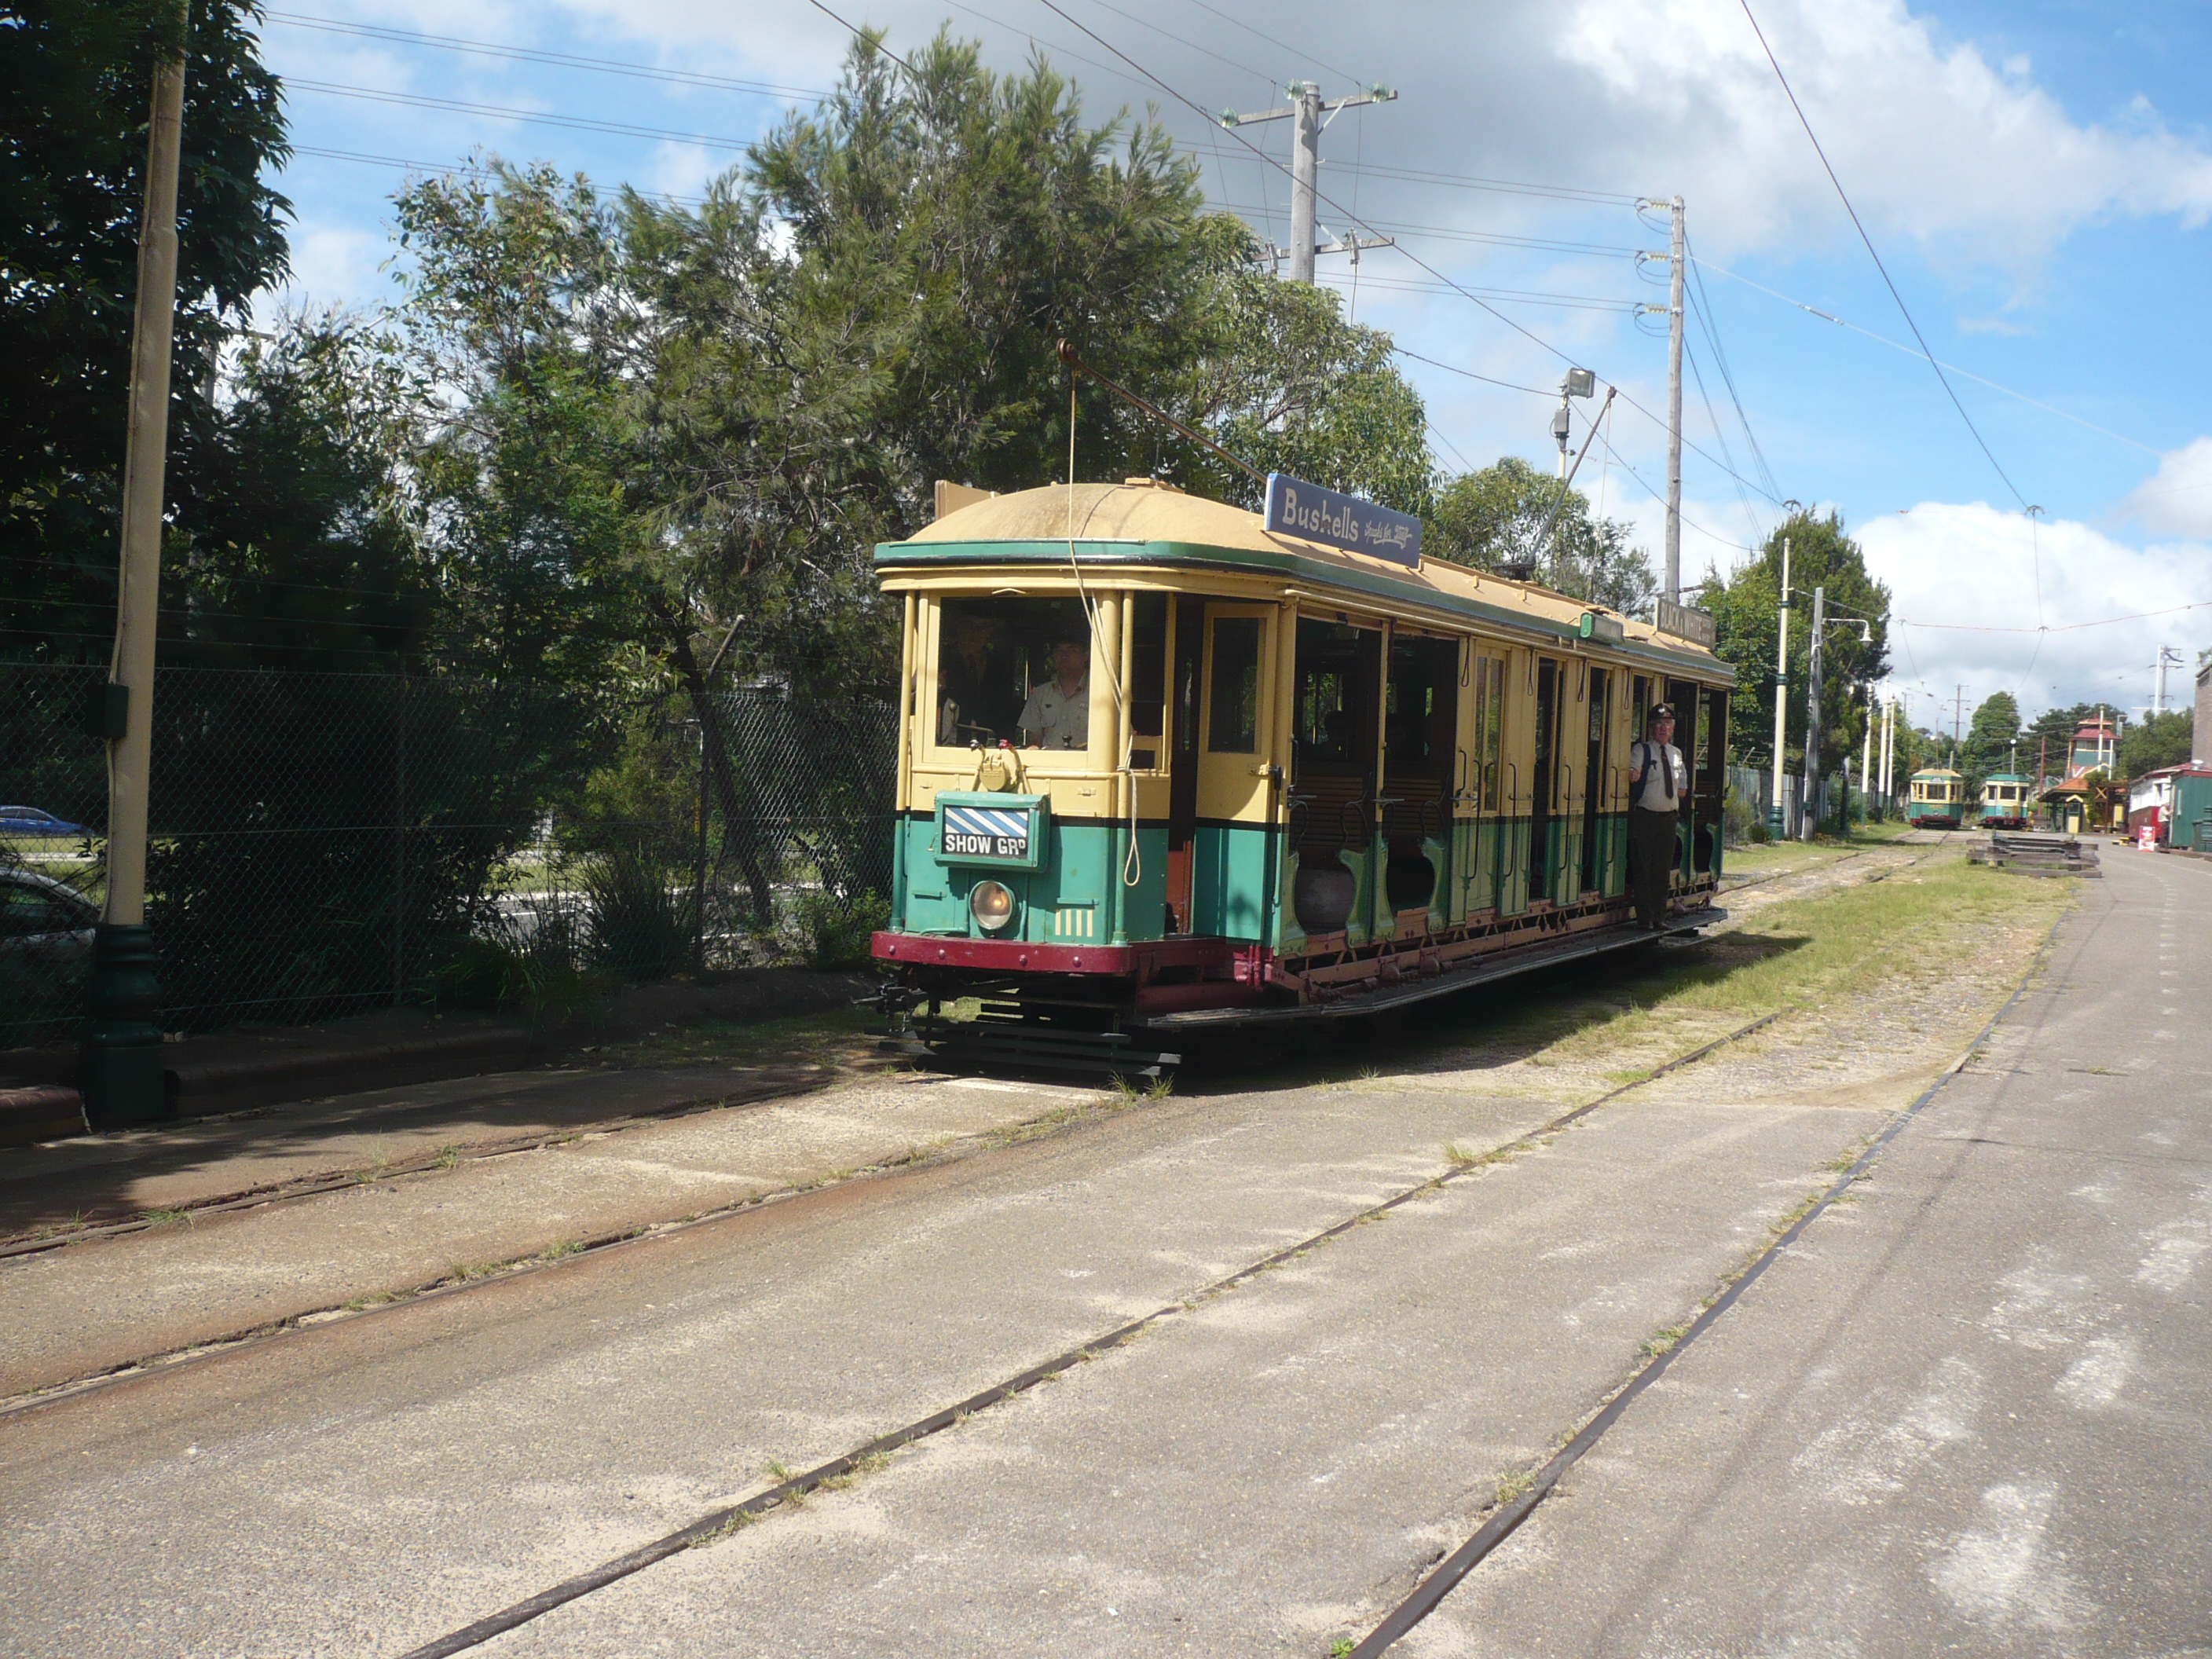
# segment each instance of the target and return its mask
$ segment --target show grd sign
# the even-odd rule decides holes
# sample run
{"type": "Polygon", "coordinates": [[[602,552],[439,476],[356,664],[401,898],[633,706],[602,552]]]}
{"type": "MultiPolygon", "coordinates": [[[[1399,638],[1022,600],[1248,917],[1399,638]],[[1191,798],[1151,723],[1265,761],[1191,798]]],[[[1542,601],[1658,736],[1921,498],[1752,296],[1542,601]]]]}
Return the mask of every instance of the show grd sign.
{"type": "Polygon", "coordinates": [[[1279,473],[1268,474],[1263,524],[1267,531],[1384,559],[1413,568],[1419,566],[1420,519],[1279,473]]]}

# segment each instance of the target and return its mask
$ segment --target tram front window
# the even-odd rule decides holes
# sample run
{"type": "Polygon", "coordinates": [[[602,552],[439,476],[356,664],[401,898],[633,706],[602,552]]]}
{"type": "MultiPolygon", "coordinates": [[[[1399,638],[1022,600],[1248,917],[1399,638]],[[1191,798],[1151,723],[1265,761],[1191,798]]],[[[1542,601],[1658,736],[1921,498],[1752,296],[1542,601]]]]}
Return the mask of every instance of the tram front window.
{"type": "Polygon", "coordinates": [[[991,598],[940,600],[935,735],[940,747],[995,746],[1001,742],[1057,750],[1085,750],[1088,745],[1091,629],[1079,599],[991,598]]]}

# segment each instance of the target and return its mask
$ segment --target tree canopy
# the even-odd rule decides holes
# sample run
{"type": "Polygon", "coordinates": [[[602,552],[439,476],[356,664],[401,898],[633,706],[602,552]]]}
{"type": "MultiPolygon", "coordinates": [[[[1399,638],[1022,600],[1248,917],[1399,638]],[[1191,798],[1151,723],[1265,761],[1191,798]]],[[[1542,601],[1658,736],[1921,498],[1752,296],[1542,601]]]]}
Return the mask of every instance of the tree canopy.
{"type": "Polygon", "coordinates": [[[2144,720],[2130,726],[2121,738],[2117,754],[2117,775],[2132,779],[2160,769],[2185,763],[2192,758],[2193,709],[2149,713],[2144,720]]]}
{"type": "Polygon", "coordinates": [[[1840,514],[1821,517],[1802,510],[1776,527],[1757,555],[1724,576],[1709,570],[1704,586],[1704,606],[1716,617],[1718,654],[1735,665],[1738,676],[1730,723],[1731,747],[1741,763],[1771,765],[1777,646],[1784,543],[1790,545],[1789,694],[1785,701],[1786,764],[1802,765],[1808,712],[1806,694],[1813,590],[1823,588],[1826,625],[1823,644],[1820,756],[1824,773],[1845,754],[1860,755],[1869,705],[1865,688],[1887,675],[1890,592],[1868,574],[1862,550],[1845,532],[1840,514]]]}
{"type": "MultiPolygon", "coordinates": [[[[9,8],[8,49],[0,54],[0,140],[10,164],[0,172],[0,403],[9,411],[0,436],[0,651],[54,662],[105,659],[112,635],[119,493],[153,65],[176,15],[171,0],[21,0],[9,8]]],[[[253,295],[285,272],[284,203],[262,175],[289,152],[276,79],[258,59],[251,5],[240,0],[191,0],[178,202],[179,262],[171,394],[172,475],[179,494],[194,493],[216,417],[210,391],[216,352],[253,295]]]]}
{"type": "Polygon", "coordinates": [[[1559,483],[1519,457],[1506,456],[1492,466],[1443,481],[1436,490],[1424,535],[1424,552],[1490,570],[1509,563],[1532,564],[1540,580],[1564,593],[1625,613],[1648,611],[1657,584],[1648,555],[1629,545],[1627,526],[1593,516],[1587,496],[1559,483]]]}

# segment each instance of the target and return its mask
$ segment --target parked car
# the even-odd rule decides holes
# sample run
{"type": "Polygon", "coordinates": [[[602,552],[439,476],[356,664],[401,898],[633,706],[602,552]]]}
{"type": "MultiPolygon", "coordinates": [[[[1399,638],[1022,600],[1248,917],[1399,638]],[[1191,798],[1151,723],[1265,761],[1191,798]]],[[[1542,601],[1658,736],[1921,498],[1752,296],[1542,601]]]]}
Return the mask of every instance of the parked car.
{"type": "Polygon", "coordinates": [[[90,958],[99,908],[67,884],[30,870],[0,867],[0,966],[11,973],[31,973],[43,977],[81,969],[90,958]]]}
{"type": "Polygon", "coordinates": [[[94,833],[85,826],[61,819],[40,809],[26,805],[0,805],[0,836],[58,837],[82,837],[94,833]]]}

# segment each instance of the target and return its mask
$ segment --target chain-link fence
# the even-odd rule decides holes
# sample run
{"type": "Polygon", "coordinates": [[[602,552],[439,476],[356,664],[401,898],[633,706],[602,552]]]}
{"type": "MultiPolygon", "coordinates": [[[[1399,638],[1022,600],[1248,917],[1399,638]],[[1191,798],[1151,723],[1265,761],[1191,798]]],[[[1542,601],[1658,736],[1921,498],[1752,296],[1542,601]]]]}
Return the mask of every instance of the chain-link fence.
{"type": "MultiPolygon", "coordinates": [[[[156,676],[147,901],[169,1026],[198,1030],[247,1020],[290,1023],[404,1002],[487,1005],[546,991],[757,962],[793,950],[848,955],[889,882],[894,714],[878,702],[820,709],[773,684],[715,696],[702,711],[687,699],[591,695],[537,685],[335,674],[173,669],[156,676]]],[[[106,750],[85,718],[106,672],[97,667],[0,665],[0,1048],[71,1042],[81,1029],[89,925],[104,887],[106,750]]]]}

